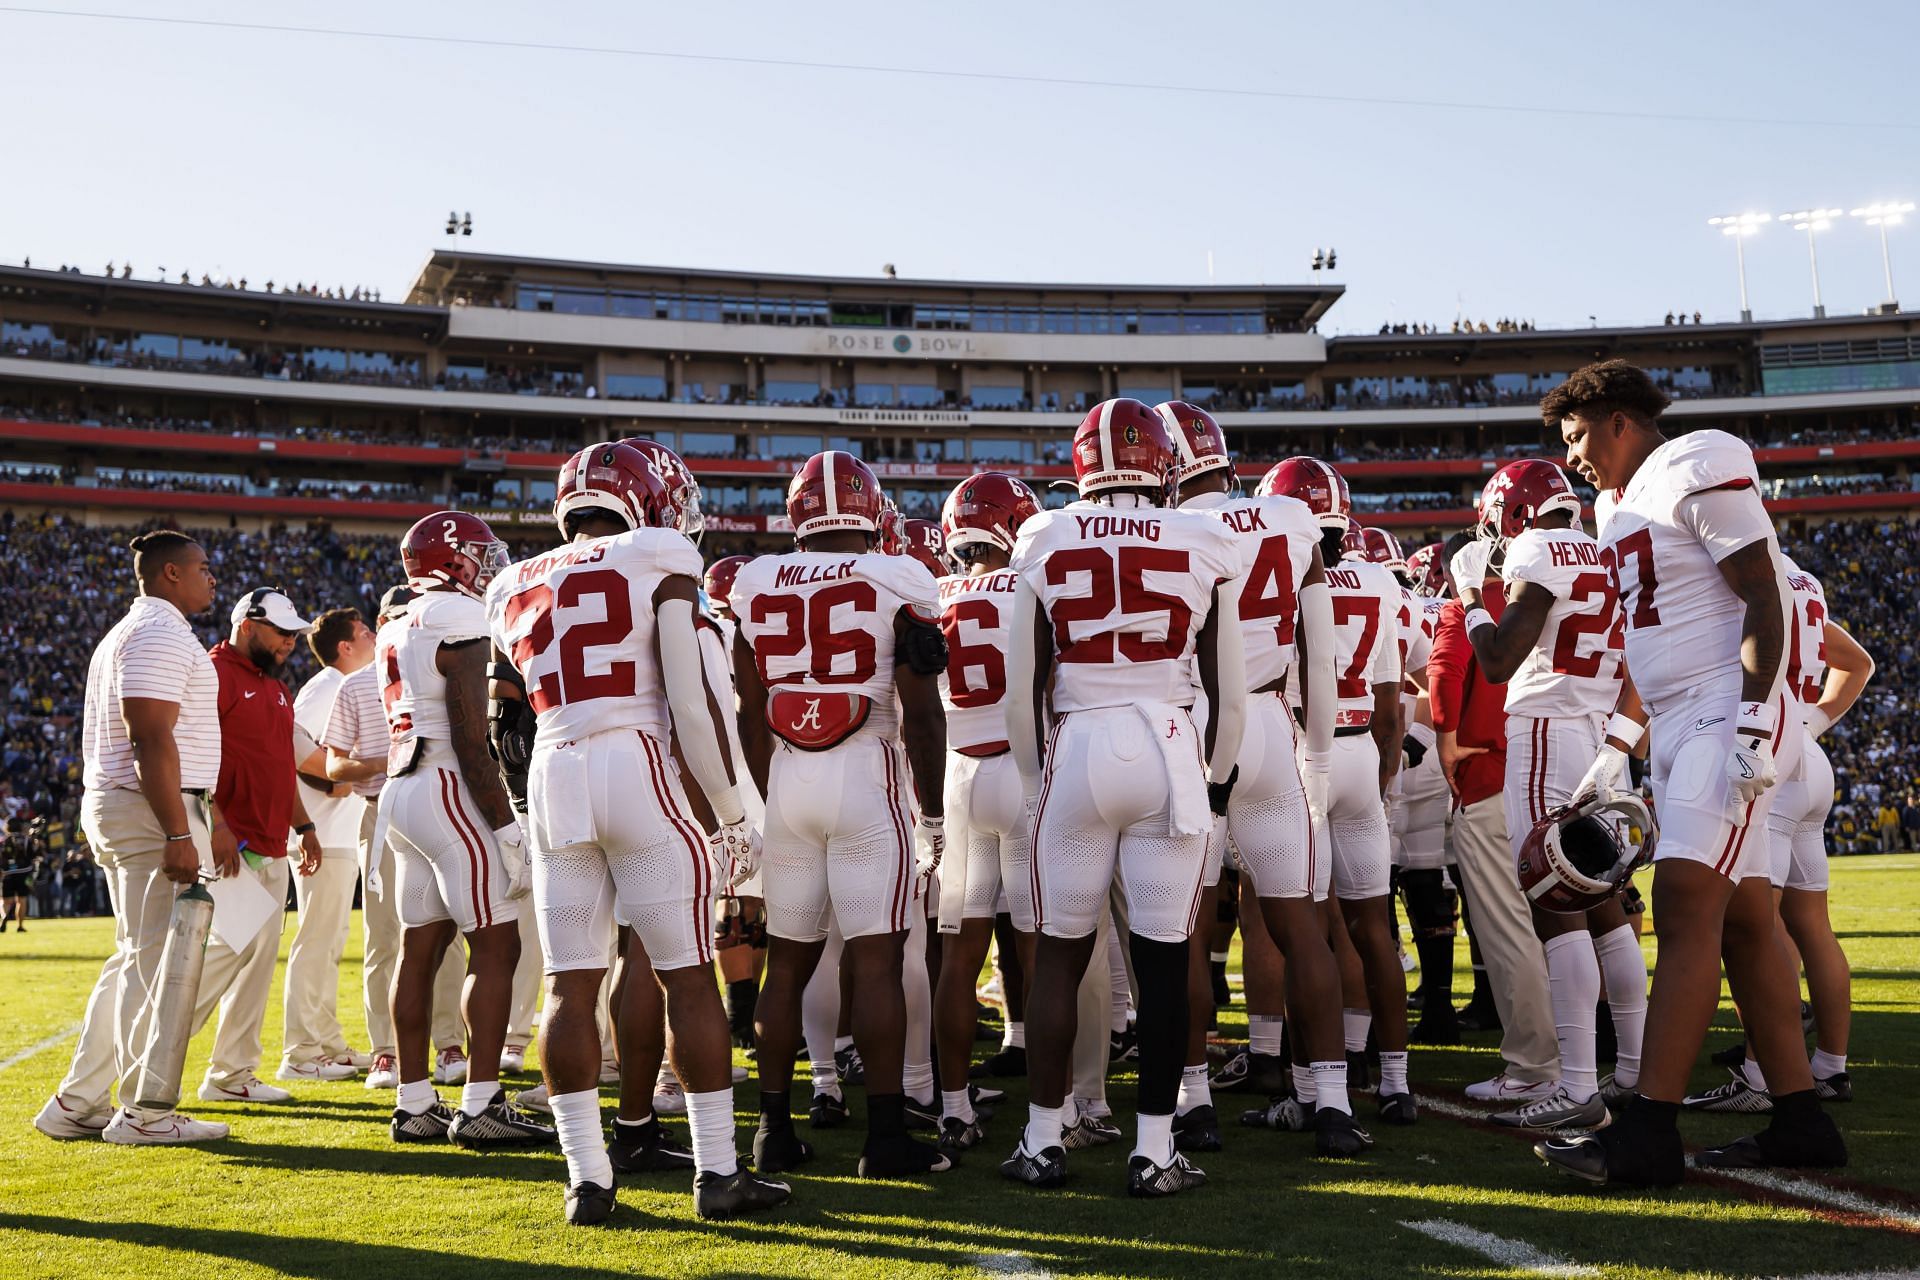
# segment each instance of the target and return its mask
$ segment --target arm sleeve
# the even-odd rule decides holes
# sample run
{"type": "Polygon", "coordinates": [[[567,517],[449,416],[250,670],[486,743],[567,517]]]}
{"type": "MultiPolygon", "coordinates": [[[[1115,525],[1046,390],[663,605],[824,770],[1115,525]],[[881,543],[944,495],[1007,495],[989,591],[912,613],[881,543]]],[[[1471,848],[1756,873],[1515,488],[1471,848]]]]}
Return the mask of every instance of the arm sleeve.
{"type": "Polygon", "coordinates": [[[1440,613],[1427,669],[1430,706],[1435,729],[1440,732],[1457,731],[1464,705],[1466,678],[1471,651],[1465,632],[1463,611],[1457,602],[1450,602],[1440,613]]]}
{"type": "Polygon", "coordinates": [[[1773,533],[1772,523],[1757,492],[1750,485],[1721,487],[1691,494],[1682,499],[1677,512],[1679,523],[1696,537],[1717,563],[1744,547],[1773,533]]]}
{"type": "Polygon", "coordinates": [[[1302,689],[1307,693],[1305,736],[1307,753],[1324,759],[1332,749],[1337,706],[1336,649],[1330,588],[1322,581],[1304,586],[1299,591],[1299,627],[1306,640],[1310,663],[1301,674],[1302,689]]]}
{"type": "Polygon", "coordinates": [[[721,744],[723,734],[717,731],[709,711],[700,648],[693,621],[691,604],[682,598],[663,601],[658,612],[658,632],[663,682],[683,757],[708,800],[716,819],[727,826],[744,819],[744,809],[736,787],[728,780],[721,744]]]}
{"type": "Polygon", "coordinates": [[[1009,745],[1027,795],[1035,795],[1040,788],[1042,764],[1032,689],[1036,672],[1033,639],[1040,603],[1030,579],[1024,573],[1016,581],[1007,657],[1006,725],[1009,745]]]}
{"type": "Polygon", "coordinates": [[[1223,582],[1216,590],[1217,607],[1216,626],[1216,670],[1221,697],[1214,728],[1215,746],[1209,765],[1209,776],[1214,781],[1224,782],[1236,764],[1244,732],[1246,709],[1246,684],[1243,635],[1238,612],[1238,598],[1231,582],[1223,582]]]}
{"type": "Polygon", "coordinates": [[[1386,683],[1399,684],[1402,676],[1401,644],[1405,636],[1401,623],[1402,600],[1396,590],[1381,596],[1382,620],[1381,637],[1371,665],[1371,683],[1375,685],[1386,683]]]}

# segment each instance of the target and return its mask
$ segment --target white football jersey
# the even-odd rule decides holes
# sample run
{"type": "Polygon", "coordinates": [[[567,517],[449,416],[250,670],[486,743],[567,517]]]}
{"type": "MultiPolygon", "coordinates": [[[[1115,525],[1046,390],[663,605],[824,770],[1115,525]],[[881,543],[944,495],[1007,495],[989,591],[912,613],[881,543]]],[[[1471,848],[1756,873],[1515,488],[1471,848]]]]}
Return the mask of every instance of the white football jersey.
{"type": "Polygon", "coordinates": [[[1196,637],[1210,614],[1215,588],[1238,578],[1243,570],[1238,537],[1211,515],[1149,506],[1115,507],[1083,500],[1029,518],[1022,526],[1013,554],[1013,568],[1032,583],[1054,630],[1053,706],[1060,713],[1149,702],[1191,707],[1198,678],[1194,657],[1196,637]]]}
{"type": "MultiPolygon", "coordinates": [[[[1382,565],[1354,558],[1327,568],[1334,623],[1338,724],[1343,726],[1367,724],[1374,706],[1373,686],[1382,683],[1400,684],[1403,676],[1400,662],[1402,589],[1397,579],[1382,565]]],[[[1296,706],[1300,704],[1298,672],[1289,679],[1289,695],[1296,706]]]]}
{"type": "Polygon", "coordinates": [[[633,730],[664,741],[671,725],[656,650],[655,594],[665,577],[682,576],[698,582],[703,565],[692,543],[675,529],[637,528],[624,533],[566,545],[513,565],[499,575],[489,589],[485,608],[493,642],[520,674],[537,719],[536,750],[616,730],[633,730]]]}
{"type": "Polygon", "coordinates": [[[1298,500],[1287,496],[1251,497],[1209,492],[1183,502],[1181,510],[1213,515],[1240,539],[1245,568],[1237,583],[1249,691],[1264,689],[1285,675],[1294,663],[1299,591],[1319,540],[1319,529],[1310,509],[1298,500]]]}
{"type": "MultiPolygon", "coordinates": [[[[1694,687],[1738,671],[1744,605],[1725,582],[1708,547],[1682,521],[1681,506],[1689,496],[1723,488],[1747,489],[1757,507],[1759,478],[1751,449],[1737,438],[1718,430],[1700,430],[1668,440],[1650,455],[1624,490],[1600,494],[1596,502],[1600,542],[1610,561],[1626,622],[1625,655],[1629,671],[1646,704],[1655,712],[1682,699],[1694,687]]],[[[1775,561],[1779,550],[1767,523],[1775,561]]]]}
{"type": "Polygon", "coordinates": [[[1399,621],[1401,633],[1399,654],[1403,675],[1425,669],[1430,658],[1437,609],[1430,610],[1426,607],[1430,602],[1416,595],[1410,588],[1402,586],[1399,621]]]}
{"type": "Polygon", "coordinates": [[[767,689],[820,690],[864,696],[872,701],[869,723],[889,734],[898,724],[894,683],[896,618],[904,607],[930,623],[938,620],[937,587],[933,575],[913,557],[871,553],[798,552],[758,557],[739,570],[730,597],[741,633],[752,649],[761,680],[767,689]]]}
{"type": "Polygon", "coordinates": [[[1788,642],[1788,689],[1806,707],[1811,707],[1819,701],[1824,686],[1827,664],[1824,630],[1829,616],[1823,586],[1817,578],[1802,569],[1783,553],[1782,560],[1792,597],[1792,616],[1788,642]]]}
{"type": "Polygon", "coordinates": [[[376,636],[376,658],[381,672],[382,700],[394,744],[416,739],[444,747],[450,746],[450,729],[446,709],[446,677],[438,670],[437,659],[440,647],[488,639],[485,608],[479,600],[455,591],[424,591],[409,606],[406,614],[383,625],[376,636]]]}
{"type": "Polygon", "coordinates": [[[1579,529],[1528,529],[1510,541],[1502,573],[1507,583],[1528,582],[1549,592],[1554,598],[1535,644],[1507,684],[1505,708],[1509,714],[1542,719],[1585,716],[1614,709],[1619,694],[1624,622],[1613,576],[1598,542],[1579,529]]]}
{"type": "Polygon", "coordinates": [[[1007,742],[1005,715],[1006,658],[1017,575],[1008,568],[975,576],[953,575],[938,579],[940,624],[948,645],[948,666],[942,685],[949,747],[958,751],[1007,742]]]}

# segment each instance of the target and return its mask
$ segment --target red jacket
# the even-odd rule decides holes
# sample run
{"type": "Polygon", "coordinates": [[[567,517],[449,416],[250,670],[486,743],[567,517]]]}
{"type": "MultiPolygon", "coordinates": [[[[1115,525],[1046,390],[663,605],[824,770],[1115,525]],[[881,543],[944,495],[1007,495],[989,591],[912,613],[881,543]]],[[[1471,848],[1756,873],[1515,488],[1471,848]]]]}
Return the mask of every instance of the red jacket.
{"type": "Polygon", "coordinates": [[[214,800],[236,839],[245,841],[248,851],[267,857],[285,858],[293,810],[295,777],[292,702],[282,681],[265,675],[230,642],[222,641],[210,652],[218,679],[218,710],[221,733],[221,762],[214,800]]]}
{"type": "MultiPolygon", "coordinates": [[[[1467,757],[1459,766],[1454,777],[1459,804],[1471,804],[1501,792],[1504,787],[1506,744],[1505,685],[1490,684],[1481,672],[1466,633],[1464,608],[1454,599],[1440,611],[1427,670],[1431,711],[1437,732],[1455,731],[1457,746],[1486,748],[1485,752],[1467,757]]],[[[1489,583],[1483,593],[1483,606],[1497,621],[1504,608],[1504,594],[1497,584],[1489,583]]]]}

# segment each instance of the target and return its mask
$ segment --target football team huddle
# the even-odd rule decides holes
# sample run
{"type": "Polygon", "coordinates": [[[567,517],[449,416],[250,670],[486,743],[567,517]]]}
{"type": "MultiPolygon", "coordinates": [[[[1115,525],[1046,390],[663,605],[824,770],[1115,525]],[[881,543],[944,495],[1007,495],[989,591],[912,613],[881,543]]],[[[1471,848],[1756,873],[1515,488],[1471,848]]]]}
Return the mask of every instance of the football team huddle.
{"type": "Polygon", "coordinates": [[[408,587],[383,617],[375,655],[392,742],[377,818],[396,853],[402,953],[392,999],[399,1051],[394,1140],[562,1147],[569,1222],[605,1221],[619,1172],[692,1165],[699,1214],[726,1217],[788,1200],[780,1175],[814,1157],[794,1123],[795,1062],[811,1063],[813,1126],[847,1121],[841,1086],[856,1071],[867,1089],[863,1177],[937,1175],[983,1143],[998,1093],[973,1061],[977,980],[996,936],[1023,974],[1024,1016],[1008,1028],[1031,1089],[1025,1126],[999,1142],[1004,1177],[1045,1189],[1066,1182],[1071,1151],[1120,1139],[1104,1087],[1117,1028],[1140,1079],[1127,1192],[1157,1198],[1205,1184],[1190,1155],[1221,1147],[1207,1052],[1211,950],[1226,868],[1238,882],[1250,1041],[1235,1083],[1270,1100],[1238,1117],[1253,1128],[1310,1133],[1319,1154],[1353,1157],[1373,1145],[1353,1098],[1370,1088],[1378,1124],[1416,1123],[1396,888],[1429,968],[1451,970],[1454,844],[1496,844],[1494,886],[1462,885],[1495,934],[1496,899],[1545,954],[1552,1074],[1503,1072],[1468,1095],[1513,1106],[1499,1121],[1541,1131],[1540,1158],[1588,1181],[1670,1186],[1685,1168],[1676,1117],[1726,969],[1746,1034],[1746,1062],[1705,1104],[1771,1113],[1758,1135],[1694,1156],[1698,1164],[1839,1166],[1846,1149],[1819,1101],[1847,1096],[1843,1057],[1805,1052],[1794,949],[1806,966],[1822,1028],[1845,1025],[1832,993],[1822,820],[1833,791],[1816,738],[1859,694],[1863,656],[1779,547],[1749,448],[1718,430],[1663,437],[1664,398],[1640,370],[1612,361],[1580,371],[1542,403],[1555,450],[1598,494],[1590,537],[1580,496],[1554,461],[1513,461],[1490,478],[1474,532],[1404,557],[1390,533],[1360,526],[1340,472],[1312,457],[1287,458],[1243,493],[1220,425],[1201,407],[1110,399],[1085,416],[1071,443],[1078,498],[1051,511],[1014,475],[985,471],[956,485],[937,524],[901,518],[870,467],[846,451],[811,456],[788,489],[794,551],[703,565],[698,486],[680,457],[647,439],[594,444],[562,467],[554,508],[561,546],[515,564],[479,516],[447,511],[418,522],[400,546],[408,587]],[[1504,692],[1505,772],[1471,805],[1459,791],[1472,754],[1436,710],[1428,669],[1449,661],[1504,692]],[[490,1095],[454,1113],[433,1092],[428,1035],[435,967],[456,928],[469,942],[468,1087],[490,1095]],[[538,1089],[513,1101],[496,1092],[521,911],[534,913],[547,982],[538,1089]],[[712,975],[718,943],[723,971],[765,948],[752,1024],[761,1102],[749,1168],[735,1152],[730,1016],[712,975]],[[646,1121],[663,1050],[685,1092],[691,1158],[646,1121]],[[1634,870],[1651,861],[1661,960],[1652,985],[1626,909],[1634,870]],[[599,1120],[604,1009],[618,1028],[623,1104],[609,1144],[599,1120]],[[1616,1070],[1596,1074],[1603,983],[1616,1070]],[[1627,779],[1642,754],[1652,803],[1627,779]]]}

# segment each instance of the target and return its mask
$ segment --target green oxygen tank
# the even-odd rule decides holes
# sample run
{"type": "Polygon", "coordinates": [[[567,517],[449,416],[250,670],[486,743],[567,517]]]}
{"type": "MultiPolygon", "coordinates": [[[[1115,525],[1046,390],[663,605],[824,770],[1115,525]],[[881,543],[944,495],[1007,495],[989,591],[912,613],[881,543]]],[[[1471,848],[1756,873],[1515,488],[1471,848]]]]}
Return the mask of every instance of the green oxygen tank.
{"type": "Polygon", "coordinates": [[[192,1023],[204,967],[204,955],[214,912],[214,900],[205,887],[197,881],[180,892],[173,905],[155,988],[150,997],[154,1003],[148,1040],[139,1060],[133,1105],[146,1110],[171,1111],[178,1106],[186,1053],[194,1030],[192,1023]]]}

